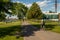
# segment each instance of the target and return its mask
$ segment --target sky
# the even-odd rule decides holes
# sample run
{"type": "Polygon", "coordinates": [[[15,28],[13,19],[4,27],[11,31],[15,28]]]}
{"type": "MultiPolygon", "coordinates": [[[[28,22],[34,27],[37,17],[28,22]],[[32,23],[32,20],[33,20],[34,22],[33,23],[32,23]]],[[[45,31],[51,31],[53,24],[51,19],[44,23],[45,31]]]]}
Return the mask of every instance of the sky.
{"type": "MultiPolygon", "coordinates": [[[[40,7],[43,13],[44,12],[48,12],[49,10],[54,11],[55,11],[55,6],[54,8],[55,4],[54,6],[55,2],[54,4],[55,0],[11,0],[14,2],[18,2],[22,3],[29,8],[30,8],[33,2],[36,2],[40,7]]],[[[57,0],[58,2],[57,12],[60,13],[60,0],[57,0]]]]}

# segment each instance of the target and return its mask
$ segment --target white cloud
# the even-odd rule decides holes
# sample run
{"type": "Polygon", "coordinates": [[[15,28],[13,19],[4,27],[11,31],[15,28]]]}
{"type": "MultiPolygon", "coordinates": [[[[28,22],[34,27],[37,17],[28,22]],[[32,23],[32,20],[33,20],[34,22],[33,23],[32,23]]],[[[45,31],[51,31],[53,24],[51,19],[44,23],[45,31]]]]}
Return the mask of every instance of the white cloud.
{"type": "Polygon", "coordinates": [[[30,8],[32,4],[28,4],[22,3],[29,8],[30,8]]]}
{"type": "MultiPolygon", "coordinates": [[[[55,5],[53,4],[50,5],[54,5],[50,8],[55,9],[55,5]]],[[[58,9],[60,7],[60,3],[58,3],[57,6],[58,9]]]]}
{"type": "Polygon", "coordinates": [[[50,2],[52,1],[43,0],[45,1],[40,2],[42,1],[35,2],[41,7],[43,7],[47,5],[49,1],[50,2]]]}
{"type": "Polygon", "coordinates": [[[25,6],[30,7],[31,7],[32,4],[28,4],[25,6]]]}
{"type": "MultiPolygon", "coordinates": [[[[50,2],[52,1],[43,0],[45,1],[37,1],[36,3],[41,7],[43,7],[47,5],[49,1],[50,2]]],[[[25,6],[30,7],[31,7],[32,3],[30,4],[26,4],[24,3],[25,6]]]]}
{"type": "MultiPolygon", "coordinates": [[[[47,5],[49,1],[50,2],[52,1],[50,0],[46,0],[42,1],[37,1],[36,3],[41,7],[43,7],[47,5]]],[[[18,1],[16,2],[20,3],[19,2],[24,4],[25,6],[30,7],[31,7],[32,3],[26,4],[22,2],[18,1]]]]}

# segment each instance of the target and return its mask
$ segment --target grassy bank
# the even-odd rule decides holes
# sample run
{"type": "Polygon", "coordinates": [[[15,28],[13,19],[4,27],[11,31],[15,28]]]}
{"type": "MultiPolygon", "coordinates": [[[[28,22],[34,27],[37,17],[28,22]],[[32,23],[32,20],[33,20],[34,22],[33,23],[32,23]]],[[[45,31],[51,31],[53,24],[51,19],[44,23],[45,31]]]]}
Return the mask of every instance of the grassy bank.
{"type": "Polygon", "coordinates": [[[56,32],[60,33],[60,26],[55,26],[55,28],[51,30],[54,32],[56,32]]]}
{"type": "MultiPolygon", "coordinates": [[[[60,33],[60,27],[58,22],[54,21],[45,21],[45,29],[48,30],[55,32],[60,33]]],[[[30,20],[29,23],[31,23],[33,26],[41,28],[39,27],[41,27],[40,23],[41,24],[40,22],[42,22],[38,20],[36,21],[30,20]]]]}
{"type": "Polygon", "coordinates": [[[0,22],[0,40],[23,40],[23,37],[21,37],[18,39],[16,39],[15,32],[17,31],[21,31],[21,27],[20,29],[21,25],[21,21],[17,21],[15,22],[6,23],[4,22],[0,22]]]}

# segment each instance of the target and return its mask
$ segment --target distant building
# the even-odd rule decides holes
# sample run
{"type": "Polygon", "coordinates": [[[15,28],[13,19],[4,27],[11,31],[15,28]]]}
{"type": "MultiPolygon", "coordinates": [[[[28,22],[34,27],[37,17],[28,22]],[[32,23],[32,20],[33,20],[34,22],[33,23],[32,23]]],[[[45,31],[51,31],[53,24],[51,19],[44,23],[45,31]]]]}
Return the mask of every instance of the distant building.
{"type": "Polygon", "coordinates": [[[17,15],[13,15],[15,16],[12,15],[11,16],[7,16],[6,19],[18,19],[17,15]]]}
{"type": "Polygon", "coordinates": [[[60,15],[59,13],[53,13],[45,12],[44,14],[44,18],[50,20],[58,21],[60,18],[59,14],[60,15]]]}
{"type": "Polygon", "coordinates": [[[7,16],[5,21],[8,22],[17,21],[18,19],[19,18],[15,15],[13,16],[7,16]]]}

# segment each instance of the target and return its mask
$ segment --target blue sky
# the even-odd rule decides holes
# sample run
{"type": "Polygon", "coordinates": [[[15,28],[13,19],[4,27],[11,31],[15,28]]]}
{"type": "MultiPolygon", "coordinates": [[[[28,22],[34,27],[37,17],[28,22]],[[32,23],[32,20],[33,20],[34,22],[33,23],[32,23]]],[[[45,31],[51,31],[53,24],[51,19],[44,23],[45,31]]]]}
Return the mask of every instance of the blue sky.
{"type": "MultiPolygon", "coordinates": [[[[55,7],[54,6],[54,0],[11,0],[14,2],[20,2],[24,4],[28,7],[30,7],[34,1],[35,2],[40,6],[40,7],[43,12],[46,12],[50,10],[54,11],[55,7]]],[[[56,0],[58,1],[58,9],[57,10],[59,14],[60,12],[60,0],[56,0]]]]}

